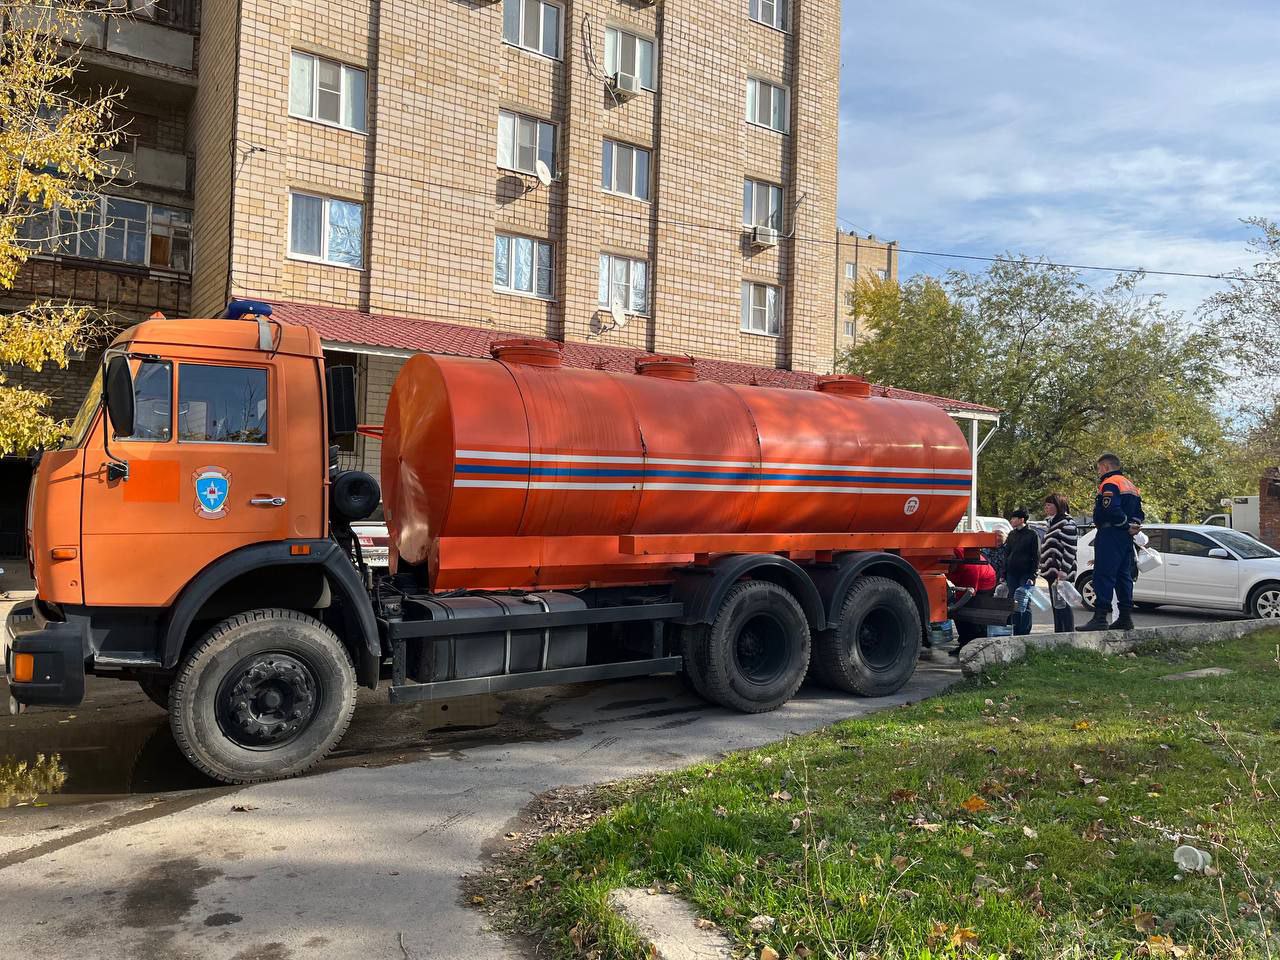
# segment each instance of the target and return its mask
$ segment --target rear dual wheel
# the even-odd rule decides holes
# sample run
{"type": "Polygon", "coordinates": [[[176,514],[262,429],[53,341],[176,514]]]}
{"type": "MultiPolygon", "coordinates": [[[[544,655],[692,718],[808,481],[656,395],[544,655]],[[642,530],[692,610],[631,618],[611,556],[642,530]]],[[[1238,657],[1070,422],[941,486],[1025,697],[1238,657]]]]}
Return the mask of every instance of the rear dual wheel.
{"type": "Polygon", "coordinates": [[[757,713],[775,710],[792,698],[805,678],[810,656],[810,635],[808,621],[800,604],[788,590],[769,581],[749,580],[734,585],[726,595],[712,624],[684,627],[682,643],[686,675],[692,687],[707,700],[741,712],[757,713]]]}
{"type": "Polygon", "coordinates": [[[902,688],[913,675],[920,655],[922,627],[919,609],[909,592],[898,582],[883,577],[867,576],[855,581],[846,595],[836,625],[818,636],[814,646],[813,675],[819,683],[843,691],[869,697],[889,696],[902,688]]]}

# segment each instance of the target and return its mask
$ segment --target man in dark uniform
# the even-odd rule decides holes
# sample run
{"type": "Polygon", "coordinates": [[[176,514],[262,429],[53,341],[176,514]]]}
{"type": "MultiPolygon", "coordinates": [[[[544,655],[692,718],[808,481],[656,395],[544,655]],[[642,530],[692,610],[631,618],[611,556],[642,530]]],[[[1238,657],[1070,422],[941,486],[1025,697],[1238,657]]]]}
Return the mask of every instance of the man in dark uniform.
{"type": "Polygon", "coordinates": [[[1092,618],[1079,629],[1088,631],[1109,629],[1132,630],[1134,544],[1133,539],[1144,519],[1140,491],[1123,473],[1120,461],[1114,454],[1106,453],[1097,462],[1099,484],[1093,515],[1095,527],[1093,584],[1095,595],[1095,606],[1092,618]],[[1118,603],[1119,615],[1115,622],[1107,625],[1114,595],[1118,603]]]}

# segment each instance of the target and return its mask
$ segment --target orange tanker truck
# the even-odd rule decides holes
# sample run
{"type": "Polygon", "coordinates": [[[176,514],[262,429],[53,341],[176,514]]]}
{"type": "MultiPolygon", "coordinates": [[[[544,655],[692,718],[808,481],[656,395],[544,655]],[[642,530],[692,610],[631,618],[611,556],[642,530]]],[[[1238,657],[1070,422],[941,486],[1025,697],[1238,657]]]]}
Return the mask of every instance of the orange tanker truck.
{"type": "Polygon", "coordinates": [[[386,409],[380,478],[338,469],[335,439],[356,429],[352,370],[326,366],[315,331],[273,321],[267,304],[232,302],[223,320],[150,320],[125,331],[111,347],[64,445],[40,457],[32,492],[27,543],[38,599],[11,615],[5,667],[14,712],[29,704],[78,704],[88,675],[132,680],[168,711],[177,743],[195,766],[220,781],[242,783],[299,774],[339,742],[354,711],[357,685],[387,688],[392,702],[418,702],[547,685],[682,671],[706,699],[742,712],[770,711],[789,701],[807,675],[830,687],[870,697],[894,693],[912,676],[926,630],[948,618],[946,572],[956,546],[975,552],[991,535],[953,533],[966,508],[972,465],[962,434],[944,412],[928,404],[877,397],[857,378],[825,377],[812,392],[703,382],[687,358],[643,357],[632,375],[561,367],[558,344],[532,340],[499,341],[490,359],[416,355],[403,366],[386,409]],[[391,540],[391,574],[373,578],[349,526],[376,510],[381,496],[391,540]]]}

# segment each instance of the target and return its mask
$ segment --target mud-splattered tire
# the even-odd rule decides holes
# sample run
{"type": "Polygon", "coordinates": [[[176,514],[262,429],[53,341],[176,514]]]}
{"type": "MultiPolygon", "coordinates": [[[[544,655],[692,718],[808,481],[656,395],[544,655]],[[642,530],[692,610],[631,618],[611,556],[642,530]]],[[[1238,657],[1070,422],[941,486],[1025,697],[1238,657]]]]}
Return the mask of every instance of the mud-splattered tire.
{"type": "Polygon", "coordinates": [[[814,676],[822,685],[868,697],[880,697],[894,694],[911,679],[919,659],[922,640],[922,628],[919,610],[911,595],[901,584],[887,578],[868,576],[856,580],[845,597],[837,624],[816,638],[814,653],[814,676]]]}
{"type": "Polygon", "coordinates": [[[137,682],[142,692],[156,705],[165,711],[169,710],[170,692],[173,678],[166,676],[145,675],[138,678],[137,682]]]}
{"type": "Polygon", "coordinates": [[[701,683],[707,700],[741,712],[756,713],[773,711],[791,699],[805,678],[810,656],[810,630],[803,608],[791,593],[774,583],[751,579],[729,589],[712,625],[705,632],[705,642],[696,642],[691,680],[701,683]]]}
{"type": "Polygon", "coordinates": [[[214,779],[227,783],[248,783],[299,775],[324,758],[346,732],[355,706],[356,680],[351,658],[338,637],[315,618],[288,609],[261,609],[240,614],[219,623],[189,650],[174,679],[170,703],[170,723],[178,746],[193,765],[214,779]]]}

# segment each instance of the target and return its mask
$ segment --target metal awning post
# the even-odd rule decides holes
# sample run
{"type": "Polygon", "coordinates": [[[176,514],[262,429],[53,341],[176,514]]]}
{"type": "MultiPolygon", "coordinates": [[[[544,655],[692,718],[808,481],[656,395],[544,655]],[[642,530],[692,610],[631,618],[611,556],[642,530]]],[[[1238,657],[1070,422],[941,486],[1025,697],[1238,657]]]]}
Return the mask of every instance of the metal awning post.
{"type": "Polygon", "coordinates": [[[978,508],[978,468],[979,456],[1000,425],[999,415],[990,413],[964,410],[959,411],[951,410],[951,416],[958,421],[967,421],[969,426],[969,441],[971,464],[970,499],[966,524],[968,529],[975,532],[978,528],[977,522],[978,508]],[[990,428],[979,443],[979,424],[981,420],[990,424],[990,428]]]}

